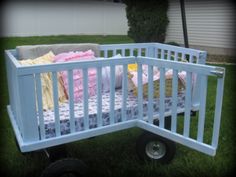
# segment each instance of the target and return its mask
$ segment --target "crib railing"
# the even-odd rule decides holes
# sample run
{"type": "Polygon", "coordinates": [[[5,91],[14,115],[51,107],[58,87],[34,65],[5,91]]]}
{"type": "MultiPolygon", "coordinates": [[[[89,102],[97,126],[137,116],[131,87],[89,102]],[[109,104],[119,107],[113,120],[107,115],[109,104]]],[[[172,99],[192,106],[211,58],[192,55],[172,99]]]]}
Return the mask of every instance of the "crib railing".
{"type": "MultiPolygon", "coordinates": [[[[208,54],[204,51],[192,49],[187,49],[182,47],[164,44],[158,43],[136,43],[134,44],[122,44],[102,45],[100,46],[101,56],[108,57],[113,56],[117,54],[121,54],[123,56],[136,56],[150,57],[167,60],[175,61],[192,63],[199,64],[205,64],[207,55],[208,54]]],[[[197,74],[196,77],[196,83],[193,88],[191,92],[193,100],[192,101],[192,110],[197,110],[199,109],[200,95],[200,79],[197,74]]]]}
{"type": "Polygon", "coordinates": [[[206,56],[206,52],[204,51],[192,49],[188,49],[176,46],[169,45],[158,43],[136,43],[134,44],[122,44],[102,45],[100,47],[100,51],[101,49],[100,55],[106,57],[113,56],[117,54],[121,54],[123,56],[139,56],[152,57],[162,59],[178,61],[187,61],[191,63],[205,64],[206,56]]]}
{"type": "MultiPolygon", "coordinates": [[[[101,125],[102,120],[101,119],[101,94],[101,68],[107,66],[111,67],[110,92],[110,97],[111,101],[110,108],[110,114],[111,120],[110,124],[114,124],[114,89],[115,91],[114,82],[114,67],[117,65],[123,65],[125,76],[124,74],[123,80],[124,86],[127,85],[127,64],[135,62],[133,57],[127,57],[120,59],[106,59],[108,60],[101,59],[93,60],[95,61],[77,62],[63,63],[32,66],[19,66],[17,69],[17,80],[19,92],[19,100],[20,114],[16,117],[19,117],[22,123],[18,125],[20,130],[21,130],[22,136],[24,142],[30,142],[35,141],[41,139],[45,139],[44,123],[43,114],[42,91],[42,86],[40,76],[43,73],[52,73],[53,92],[54,108],[55,126],[56,136],[61,136],[60,125],[59,111],[58,96],[58,90],[57,73],[60,71],[68,71],[69,90],[70,122],[70,127],[71,133],[75,132],[74,109],[74,102],[73,95],[74,91],[73,84],[73,79],[72,73],[74,69],[82,69],[83,73],[83,88],[84,120],[85,130],[89,130],[88,107],[88,68],[97,68],[97,103],[98,121],[98,125],[101,125]],[[37,111],[39,118],[39,130],[38,128],[37,111]],[[38,107],[36,110],[36,104],[38,107]]],[[[126,100],[127,90],[123,89],[123,100],[126,100]]],[[[123,110],[125,110],[125,104],[123,104],[123,110]]],[[[17,120],[17,125],[19,122],[17,120]]]]}
{"type": "MultiPolygon", "coordinates": [[[[137,126],[175,141],[210,155],[214,155],[218,142],[224,82],[224,70],[218,67],[192,64],[190,63],[178,62],[178,60],[165,58],[159,59],[155,58],[156,52],[160,49],[153,48],[153,44],[148,44],[132,45],[129,44],[125,45],[107,45],[101,46],[101,50],[104,56],[109,56],[109,50],[112,50],[112,55],[116,54],[120,51],[129,57],[100,59],[89,61],[85,61],[62,63],[40,65],[28,66],[20,66],[14,56],[14,51],[6,51],[6,57],[10,103],[8,110],[11,121],[22,152],[35,150],[70,142],[115,131],[137,126]],[[42,90],[42,85],[40,77],[42,73],[52,73],[54,107],[55,127],[56,137],[45,139],[45,128],[43,115],[42,90]],[[57,73],[61,71],[67,71],[68,75],[69,91],[70,133],[65,135],[61,135],[58,96],[57,73]],[[126,101],[128,90],[127,66],[134,63],[138,63],[138,119],[130,120],[126,120],[126,101]],[[84,130],[79,132],[75,131],[75,124],[73,91],[73,69],[81,69],[83,73],[84,130]],[[212,141],[209,143],[204,142],[204,135],[207,89],[207,80],[208,76],[216,76],[217,84],[215,106],[215,112],[213,118],[212,141]],[[97,84],[97,128],[89,129],[88,106],[88,68],[96,68],[97,84]],[[110,66],[110,121],[108,126],[103,126],[102,121],[102,105],[101,90],[101,77],[102,67],[110,66]],[[187,71],[183,128],[183,133],[178,132],[177,105],[177,73],[180,71],[187,71]],[[122,122],[115,122],[114,117],[115,70],[116,65],[123,65],[122,88],[122,122]],[[190,113],[194,106],[194,96],[192,92],[193,87],[191,83],[191,76],[196,73],[198,76],[200,94],[198,107],[199,109],[199,114],[197,126],[197,136],[193,138],[191,135],[191,122],[190,113]],[[153,112],[153,67],[158,67],[160,71],[160,101],[159,114],[155,115],[153,112]],[[172,111],[166,114],[165,109],[165,68],[173,69],[172,90],[172,111]],[[143,114],[142,66],[142,65],[148,65],[148,114],[145,118],[143,114]],[[166,116],[171,116],[171,129],[166,129],[164,125],[166,116]],[[154,125],[154,119],[159,119],[159,125],[154,125]],[[137,50],[137,57],[130,55],[137,50]]],[[[202,53],[194,50],[189,50],[188,53],[195,52],[198,61],[202,53]]]]}
{"type": "Polygon", "coordinates": [[[223,95],[224,69],[222,68],[208,66],[202,65],[198,65],[186,63],[178,63],[171,61],[167,61],[159,60],[155,58],[145,57],[137,57],[138,69],[138,103],[143,103],[142,76],[142,65],[148,65],[148,80],[149,78],[148,87],[148,113],[147,117],[143,117],[143,108],[141,104],[139,104],[139,119],[138,126],[154,133],[168,138],[180,143],[208,154],[214,155],[215,153],[218,142],[220,120],[221,114],[221,110],[223,95]],[[211,141],[208,145],[204,140],[204,133],[206,121],[206,110],[207,88],[207,81],[209,76],[216,76],[217,81],[216,96],[213,122],[212,135],[211,141]],[[193,100],[191,92],[192,88],[192,75],[196,73],[199,77],[201,94],[200,95],[199,111],[197,127],[197,133],[196,138],[190,137],[190,128],[192,104],[192,100],[193,100]],[[177,83],[178,78],[177,74],[179,70],[186,71],[187,75],[186,77],[185,96],[184,121],[183,124],[183,132],[177,132],[177,103],[178,81],[177,83]],[[170,130],[165,129],[165,104],[164,100],[165,94],[165,69],[167,68],[173,70],[172,89],[172,109],[170,114],[171,118],[171,126],[170,130]],[[160,96],[159,115],[153,115],[153,68],[154,66],[158,67],[160,71],[160,96]],[[156,116],[159,121],[159,125],[154,127],[153,121],[156,116]]]}

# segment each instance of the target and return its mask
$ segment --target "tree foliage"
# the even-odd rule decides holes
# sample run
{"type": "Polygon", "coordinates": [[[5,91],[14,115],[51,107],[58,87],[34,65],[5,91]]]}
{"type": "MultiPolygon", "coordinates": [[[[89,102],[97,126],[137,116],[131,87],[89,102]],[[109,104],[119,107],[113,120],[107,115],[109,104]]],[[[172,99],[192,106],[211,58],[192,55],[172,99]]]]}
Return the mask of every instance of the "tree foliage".
{"type": "Polygon", "coordinates": [[[135,42],[164,42],[165,39],[166,29],[167,26],[169,21],[168,20],[167,14],[168,6],[168,0],[147,0],[143,1],[127,0],[123,0],[123,1],[126,5],[126,13],[128,21],[129,30],[128,31],[128,36],[132,38],[135,42]]]}

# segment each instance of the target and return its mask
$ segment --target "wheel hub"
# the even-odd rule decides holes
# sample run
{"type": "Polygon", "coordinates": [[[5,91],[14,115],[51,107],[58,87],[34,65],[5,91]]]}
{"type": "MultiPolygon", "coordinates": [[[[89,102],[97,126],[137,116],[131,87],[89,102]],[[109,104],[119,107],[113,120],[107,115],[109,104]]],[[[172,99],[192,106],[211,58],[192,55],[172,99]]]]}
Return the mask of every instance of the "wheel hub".
{"type": "Polygon", "coordinates": [[[159,141],[153,141],[149,142],[146,146],[146,150],[145,148],[147,156],[151,158],[151,159],[155,159],[156,160],[162,158],[166,153],[166,148],[165,144],[159,141]]]}

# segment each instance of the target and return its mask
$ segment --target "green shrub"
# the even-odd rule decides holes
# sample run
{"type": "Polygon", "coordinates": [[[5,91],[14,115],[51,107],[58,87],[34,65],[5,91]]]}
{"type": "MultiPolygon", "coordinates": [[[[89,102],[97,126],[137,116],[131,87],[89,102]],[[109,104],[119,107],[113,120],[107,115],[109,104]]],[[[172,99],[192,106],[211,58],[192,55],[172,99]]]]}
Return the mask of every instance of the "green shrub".
{"type": "Polygon", "coordinates": [[[127,5],[126,8],[126,13],[128,21],[129,30],[128,31],[128,36],[132,38],[135,42],[164,42],[165,39],[166,29],[167,26],[169,21],[168,20],[167,14],[168,6],[168,0],[147,0],[143,1],[127,0],[123,0],[123,2],[127,5]]]}
{"type": "Polygon", "coordinates": [[[165,44],[177,46],[179,46],[181,45],[176,42],[166,42],[165,44]]]}

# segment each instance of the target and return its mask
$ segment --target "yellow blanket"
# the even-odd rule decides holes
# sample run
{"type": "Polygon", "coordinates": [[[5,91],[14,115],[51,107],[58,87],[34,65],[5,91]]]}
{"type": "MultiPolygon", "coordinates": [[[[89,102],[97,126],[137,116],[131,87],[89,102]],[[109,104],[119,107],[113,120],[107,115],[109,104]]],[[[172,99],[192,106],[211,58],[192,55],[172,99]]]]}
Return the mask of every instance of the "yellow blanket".
{"type": "MultiPolygon", "coordinates": [[[[52,109],[54,105],[53,100],[53,91],[52,78],[52,74],[50,73],[42,73],[41,76],[42,90],[42,94],[43,108],[44,110],[48,109],[52,109]]],[[[30,59],[18,61],[23,65],[30,65],[43,64],[47,64],[52,63],[52,60],[54,56],[54,55],[50,50],[50,52],[42,56],[35,59],[30,59]]],[[[62,103],[66,101],[67,97],[64,91],[64,89],[62,81],[59,74],[58,75],[58,94],[59,98],[58,99],[59,103],[62,103]]],[[[39,99],[38,97],[37,99],[39,99]]]]}

